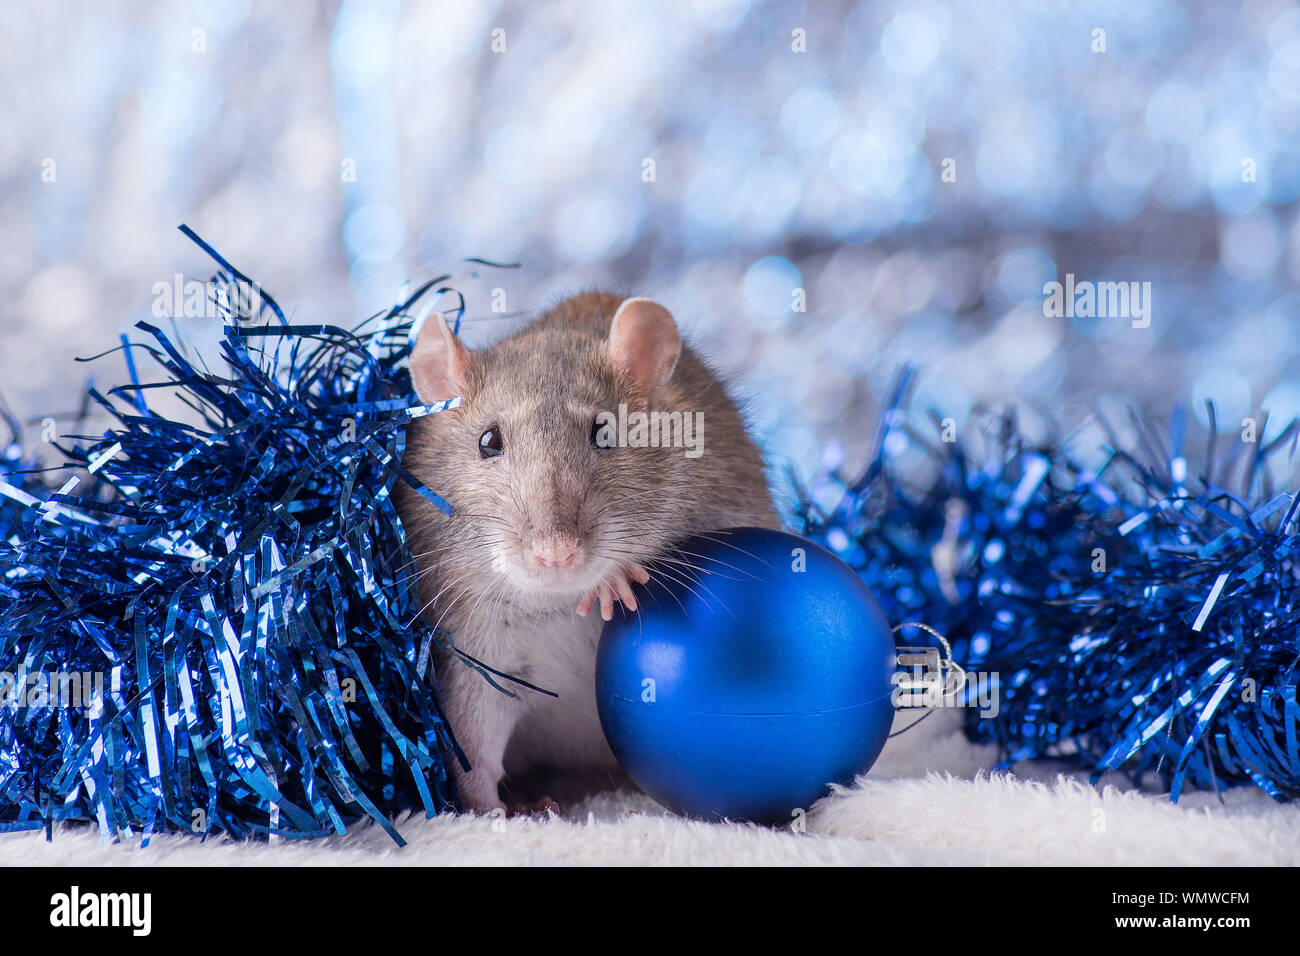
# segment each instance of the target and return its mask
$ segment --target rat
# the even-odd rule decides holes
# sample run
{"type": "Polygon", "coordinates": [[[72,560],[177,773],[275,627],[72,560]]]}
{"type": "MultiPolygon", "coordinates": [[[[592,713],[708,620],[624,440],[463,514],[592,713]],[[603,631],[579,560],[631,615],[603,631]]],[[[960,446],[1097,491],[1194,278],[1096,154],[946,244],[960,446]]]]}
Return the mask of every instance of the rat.
{"type": "Polygon", "coordinates": [[[595,694],[595,651],[604,621],[637,609],[632,583],[682,575],[681,555],[667,556],[674,544],[697,534],[744,526],[779,528],[760,452],[720,378],[685,344],[670,311],[652,300],[588,292],[567,299],[494,345],[470,351],[436,313],[424,323],[408,363],[419,400],[429,404],[460,396],[460,406],[411,422],[403,465],[453,506],[450,517],[400,482],[395,500],[415,560],[424,621],[447,632],[456,647],[489,667],[559,696],[520,687],[508,696],[445,648],[434,653],[442,703],[470,769],[453,762],[451,773],[463,808],[478,812],[533,810],[556,806],[549,792],[534,804],[516,799],[510,781],[551,770],[555,781],[576,781],[579,794],[626,782],[599,725],[595,694]],[[655,446],[634,428],[637,413],[676,412],[693,426],[687,448],[664,441],[666,423],[655,446]]]}

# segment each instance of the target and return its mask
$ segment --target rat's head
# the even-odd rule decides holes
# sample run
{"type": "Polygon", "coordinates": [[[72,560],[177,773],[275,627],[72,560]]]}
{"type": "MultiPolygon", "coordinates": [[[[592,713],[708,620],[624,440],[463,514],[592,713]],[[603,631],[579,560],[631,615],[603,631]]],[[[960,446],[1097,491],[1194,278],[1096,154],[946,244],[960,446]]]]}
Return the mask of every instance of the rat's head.
{"type": "Polygon", "coordinates": [[[672,375],[681,351],[679,333],[669,312],[649,299],[626,299],[606,321],[618,300],[607,296],[585,296],[561,306],[564,320],[539,322],[488,348],[469,351],[436,315],[425,324],[411,358],[411,376],[420,399],[430,403],[461,395],[460,407],[427,420],[437,437],[439,489],[456,509],[447,531],[460,546],[449,549],[461,572],[503,581],[538,606],[568,606],[621,564],[645,560],[672,537],[671,510],[665,503],[673,466],[673,449],[621,446],[610,441],[609,415],[648,408],[672,375]]]}

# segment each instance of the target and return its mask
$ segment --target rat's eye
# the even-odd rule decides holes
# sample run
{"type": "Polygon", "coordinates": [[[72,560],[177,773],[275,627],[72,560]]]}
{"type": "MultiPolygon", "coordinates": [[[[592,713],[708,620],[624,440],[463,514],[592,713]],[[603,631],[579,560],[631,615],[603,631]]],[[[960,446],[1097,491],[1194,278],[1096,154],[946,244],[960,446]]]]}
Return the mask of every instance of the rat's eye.
{"type": "Polygon", "coordinates": [[[494,458],[504,453],[503,442],[499,426],[492,424],[479,438],[479,449],[480,457],[484,459],[494,458]]]}
{"type": "Polygon", "coordinates": [[[598,416],[593,420],[590,433],[590,443],[593,448],[603,450],[613,448],[617,443],[617,433],[614,425],[598,416]]]}

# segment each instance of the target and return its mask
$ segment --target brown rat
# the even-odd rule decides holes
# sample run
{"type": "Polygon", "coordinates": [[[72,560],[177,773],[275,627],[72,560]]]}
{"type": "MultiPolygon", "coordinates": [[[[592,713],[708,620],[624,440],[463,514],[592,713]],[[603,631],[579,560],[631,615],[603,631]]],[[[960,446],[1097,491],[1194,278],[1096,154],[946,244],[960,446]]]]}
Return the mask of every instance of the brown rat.
{"type": "Polygon", "coordinates": [[[542,766],[585,780],[619,771],[599,726],[594,694],[596,641],[616,599],[636,609],[628,581],[676,571],[654,562],[670,545],[694,534],[739,526],[778,527],[759,451],[746,433],[740,412],[715,374],[682,344],[672,315],[651,300],[590,293],[569,298],[513,335],[487,348],[469,351],[436,315],[426,322],[410,360],[412,379],[421,400],[430,403],[460,395],[460,407],[412,423],[404,465],[454,507],[450,517],[399,484],[396,500],[418,567],[425,621],[444,628],[460,649],[495,669],[557,693],[558,699],[522,688],[513,699],[490,685],[478,672],[444,654],[438,662],[444,708],[472,769],[452,768],[463,805],[482,812],[502,808],[500,781],[542,766]],[[635,412],[680,412],[685,428],[673,431],[664,415],[658,448],[635,429],[635,412]],[[598,602],[602,615],[587,614],[598,602]]]}

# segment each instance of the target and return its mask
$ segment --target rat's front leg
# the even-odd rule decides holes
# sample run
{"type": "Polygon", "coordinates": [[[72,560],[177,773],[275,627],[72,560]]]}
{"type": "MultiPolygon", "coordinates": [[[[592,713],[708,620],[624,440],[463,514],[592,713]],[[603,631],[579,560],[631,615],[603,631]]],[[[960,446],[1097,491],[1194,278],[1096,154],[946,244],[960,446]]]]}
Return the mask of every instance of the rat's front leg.
{"type": "Polygon", "coordinates": [[[633,581],[644,584],[650,580],[649,572],[639,564],[631,564],[623,566],[608,576],[594,589],[582,598],[577,607],[577,614],[585,616],[599,603],[602,618],[606,621],[612,620],[614,603],[620,600],[628,610],[637,611],[637,604],[631,586],[633,581]]]}
{"type": "Polygon", "coordinates": [[[451,773],[462,807],[466,810],[484,813],[506,808],[499,795],[499,785],[504,775],[504,759],[506,747],[522,709],[515,700],[494,687],[479,673],[459,660],[451,660],[445,666],[444,693],[445,707],[450,725],[470,765],[470,771],[464,771],[457,760],[451,761],[451,773]]]}

